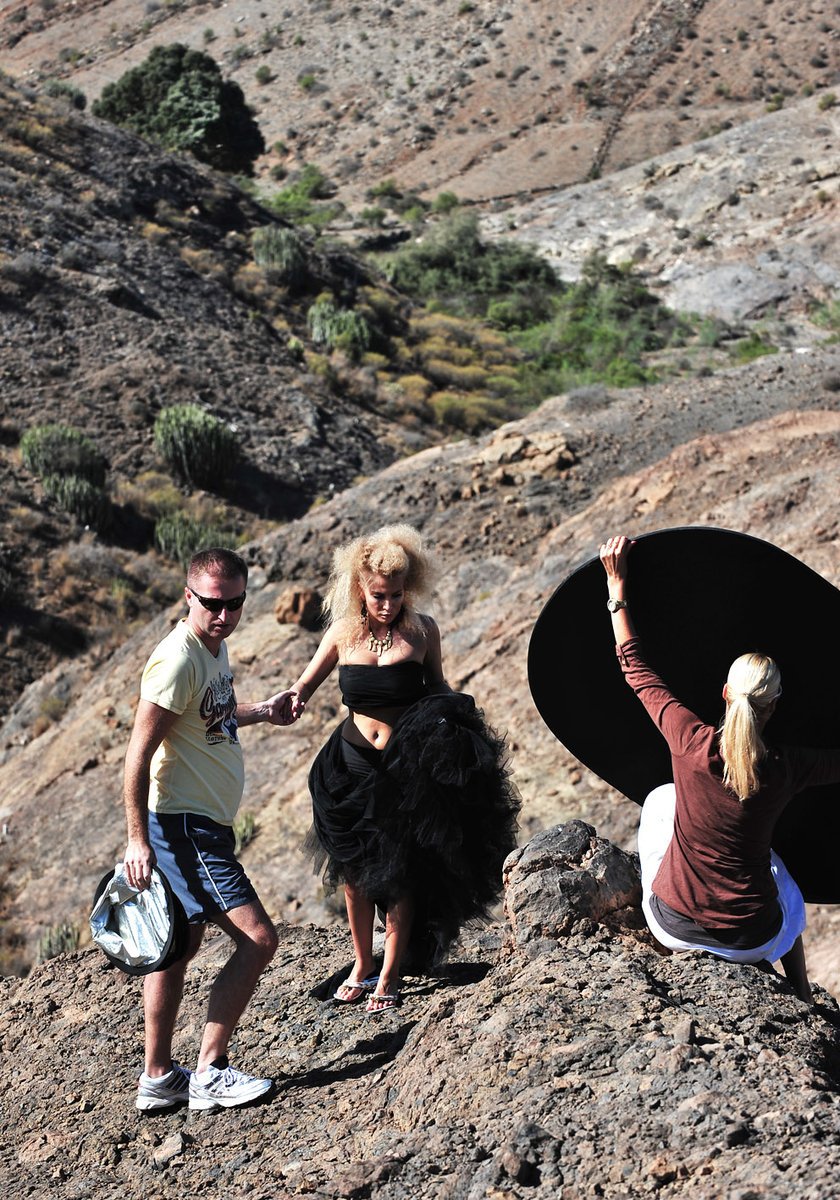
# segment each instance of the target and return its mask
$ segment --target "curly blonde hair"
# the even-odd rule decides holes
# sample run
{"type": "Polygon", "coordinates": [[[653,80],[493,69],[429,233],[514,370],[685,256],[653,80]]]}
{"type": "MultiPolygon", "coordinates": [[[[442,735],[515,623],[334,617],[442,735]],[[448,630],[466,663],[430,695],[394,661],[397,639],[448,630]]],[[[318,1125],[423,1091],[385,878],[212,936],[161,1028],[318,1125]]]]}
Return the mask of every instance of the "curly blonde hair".
{"type": "Polygon", "coordinates": [[[332,569],[323,606],[327,626],[349,618],[357,622],[360,611],[359,585],[364,576],[382,575],[387,578],[404,574],[405,595],[400,623],[405,627],[422,629],[417,617],[417,605],[427,602],[431,593],[435,571],[431,558],[424,549],[418,531],[406,524],[390,524],[382,527],[370,534],[355,538],[334,551],[332,569]]]}

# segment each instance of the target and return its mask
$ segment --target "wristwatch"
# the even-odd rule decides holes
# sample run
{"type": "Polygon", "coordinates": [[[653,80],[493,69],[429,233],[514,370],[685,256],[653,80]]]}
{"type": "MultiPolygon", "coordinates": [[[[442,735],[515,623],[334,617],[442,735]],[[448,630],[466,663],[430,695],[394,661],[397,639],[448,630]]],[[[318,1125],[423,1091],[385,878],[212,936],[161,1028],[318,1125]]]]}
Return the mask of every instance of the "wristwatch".
{"type": "Polygon", "coordinates": [[[627,601],[625,600],[615,599],[610,597],[607,602],[608,609],[612,614],[627,607],[627,601]]]}

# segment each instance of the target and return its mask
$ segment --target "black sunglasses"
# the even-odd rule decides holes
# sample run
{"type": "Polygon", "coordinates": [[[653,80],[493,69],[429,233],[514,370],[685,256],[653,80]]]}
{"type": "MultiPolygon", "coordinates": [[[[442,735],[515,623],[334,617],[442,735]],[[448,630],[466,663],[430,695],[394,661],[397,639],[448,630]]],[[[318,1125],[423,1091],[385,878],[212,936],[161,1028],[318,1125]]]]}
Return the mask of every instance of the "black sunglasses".
{"type": "Polygon", "coordinates": [[[207,598],[202,596],[190,589],[192,596],[197,599],[204,608],[212,613],[217,614],[225,609],[229,612],[233,612],[237,611],[241,608],[245,601],[247,592],[243,591],[240,595],[229,599],[217,598],[207,598]]]}

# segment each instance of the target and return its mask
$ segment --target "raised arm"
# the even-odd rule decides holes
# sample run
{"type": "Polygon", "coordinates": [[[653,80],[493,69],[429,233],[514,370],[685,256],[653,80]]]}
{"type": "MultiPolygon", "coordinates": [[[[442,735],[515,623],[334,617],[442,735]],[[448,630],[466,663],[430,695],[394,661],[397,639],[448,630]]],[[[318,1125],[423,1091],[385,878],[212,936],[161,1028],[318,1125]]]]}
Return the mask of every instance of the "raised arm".
{"type": "Polygon", "coordinates": [[[621,645],[637,635],[629,610],[627,590],[628,564],[628,557],[634,542],[623,534],[609,537],[600,547],[599,556],[607,576],[610,608],[613,632],[617,646],[621,645]]]}

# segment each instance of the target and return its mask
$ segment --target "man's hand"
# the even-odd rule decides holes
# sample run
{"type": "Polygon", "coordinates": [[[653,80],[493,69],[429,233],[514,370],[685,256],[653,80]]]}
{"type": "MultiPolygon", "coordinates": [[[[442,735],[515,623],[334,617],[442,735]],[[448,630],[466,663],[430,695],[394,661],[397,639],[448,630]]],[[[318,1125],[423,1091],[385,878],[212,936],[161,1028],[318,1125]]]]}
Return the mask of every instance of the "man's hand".
{"type": "Polygon", "coordinates": [[[156,862],[156,855],[149,843],[135,839],[128,842],[123,859],[127,879],[130,885],[142,891],[148,888],[151,882],[151,871],[156,862]]]}
{"type": "Polygon", "coordinates": [[[268,721],[272,724],[281,726],[290,725],[300,718],[305,709],[305,704],[298,692],[290,688],[274,695],[266,703],[268,711],[268,721]]]}

